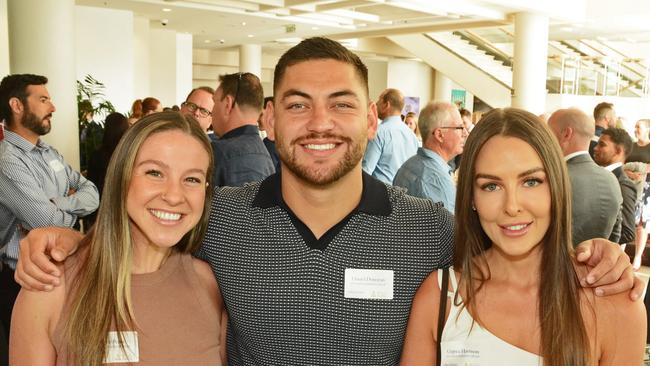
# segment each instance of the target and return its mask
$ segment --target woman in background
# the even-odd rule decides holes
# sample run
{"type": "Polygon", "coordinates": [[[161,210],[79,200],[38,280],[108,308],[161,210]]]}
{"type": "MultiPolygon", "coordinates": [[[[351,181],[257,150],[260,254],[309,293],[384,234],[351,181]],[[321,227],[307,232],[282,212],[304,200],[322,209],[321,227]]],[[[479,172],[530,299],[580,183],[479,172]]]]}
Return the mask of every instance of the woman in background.
{"type": "Polygon", "coordinates": [[[595,297],[590,289],[581,288],[578,278],[583,278],[588,270],[573,258],[571,239],[571,217],[568,175],[559,146],[547,126],[531,113],[516,109],[497,109],[487,113],[466,140],[457,191],[454,265],[449,277],[449,293],[442,293],[444,271],[433,272],[423,283],[415,296],[408,325],[402,357],[402,365],[465,364],[534,366],[542,363],[546,366],[641,365],[645,342],[645,312],[640,302],[632,302],[624,296],[595,297]],[[449,312],[438,312],[447,307],[449,312]]]}
{"type": "Polygon", "coordinates": [[[139,119],[152,113],[160,112],[164,111],[161,102],[157,99],[152,97],[148,97],[142,100],[138,99],[133,103],[128,121],[129,125],[132,125],[139,120],[139,119]]]}
{"type": "Polygon", "coordinates": [[[413,112],[408,112],[405,117],[404,119],[404,123],[411,129],[416,136],[418,140],[418,147],[422,147],[422,137],[419,130],[418,124],[418,120],[417,115],[413,112]]]}

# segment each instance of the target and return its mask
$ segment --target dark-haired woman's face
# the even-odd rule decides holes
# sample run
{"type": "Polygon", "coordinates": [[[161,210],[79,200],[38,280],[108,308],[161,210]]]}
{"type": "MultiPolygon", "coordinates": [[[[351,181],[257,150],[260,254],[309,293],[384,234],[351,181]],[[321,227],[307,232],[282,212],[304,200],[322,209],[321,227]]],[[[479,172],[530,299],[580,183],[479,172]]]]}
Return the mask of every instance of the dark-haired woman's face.
{"type": "Polygon", "coordinates": [[[493,248],[510,257],[522,257],[532,252],[543,239],[550,225],[551,197],[548,179],[542,162],[535,150],[526,142],[515,137],[494,136],[487,141],[477,155],[475,166],[476,175],[474,182],[474,202],[481,226],[493,243],[493,248]]]}

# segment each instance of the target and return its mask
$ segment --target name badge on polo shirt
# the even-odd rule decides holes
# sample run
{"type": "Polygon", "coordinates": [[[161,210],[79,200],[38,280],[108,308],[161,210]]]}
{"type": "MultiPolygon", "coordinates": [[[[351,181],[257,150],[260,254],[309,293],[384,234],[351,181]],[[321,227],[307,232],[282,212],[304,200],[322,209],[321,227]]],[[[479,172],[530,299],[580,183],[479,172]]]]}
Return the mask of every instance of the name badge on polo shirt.
{"type": "Polygon", "coordinates": [[[64,169],[65,168],[63,164],[58,160],[53,160],[48,163],[50,167],[54,172],[58,172],[64,169]]]}
{"type": "Polygon", "coordinates": [[[137,332],[131,331],[121,332],[124,341],[123,345],[120,345],[120,340],[116,331],[109,331],[108,334],[106,355],[104,363],[120,363],[139,362],[139,352],[137,332]]]}
{"type": "Polygon", "coordinates": [[[393,288],[394,272],[391,270],[384,270],[362,269],[347,268],[345,271],[344,296],[346,298],[373,299],[382,300],[389,300],[393,299],[393,288]]]}

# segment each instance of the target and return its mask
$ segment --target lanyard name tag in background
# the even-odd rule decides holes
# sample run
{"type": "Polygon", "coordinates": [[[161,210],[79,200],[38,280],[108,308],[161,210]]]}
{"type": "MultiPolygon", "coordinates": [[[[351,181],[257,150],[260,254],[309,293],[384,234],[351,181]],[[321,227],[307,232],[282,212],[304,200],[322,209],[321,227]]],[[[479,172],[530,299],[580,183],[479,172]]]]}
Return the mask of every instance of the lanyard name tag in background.
{"type": "Polygon", "coordinates": [[[361,269],[347,268],[345,271],[344,298],[376,299],[393,299],[393,288],[394,272],[391,270],[383,270],[361,269]]]}
{"type": "Polygon", "coordinates": [[[50,169],[51,168],[54,172],[58,172],[64,169],[65,169],[65,167],[60,161],[56,160],[53,160],[49,162],[50,169]]]}
{"type": "Polygon", "coordinates": [[[120,340],[116,331],[110,331],[108,333],[106,357],[104,363],[118,363],[139,362],[139,353],[137,332],[131,331],[121,332],[124,341],[123,348],[120,344],[120,340]]]}

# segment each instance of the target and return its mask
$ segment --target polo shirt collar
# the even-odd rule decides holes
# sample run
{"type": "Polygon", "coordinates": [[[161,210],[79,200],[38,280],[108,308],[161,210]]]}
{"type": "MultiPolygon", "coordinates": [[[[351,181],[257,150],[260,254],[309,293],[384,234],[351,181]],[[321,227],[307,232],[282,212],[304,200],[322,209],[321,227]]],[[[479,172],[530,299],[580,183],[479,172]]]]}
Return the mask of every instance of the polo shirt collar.
{"type": "MultiPolygon", "coordinates": [[[[363,180],[362,196],[358,206],[352,212],[362,212],[370,215],[381,216],[388,216],[392,211],[387,188],[385,184],[363,172],[362,180],[363,180]]],[[[278,172],[268,177],[261,182],[258,192],[252,203],[252,207],[268,208],[277,206],[287,210],[288,208],[282,197],[281,184],[281,174],[278,172]]]]}

